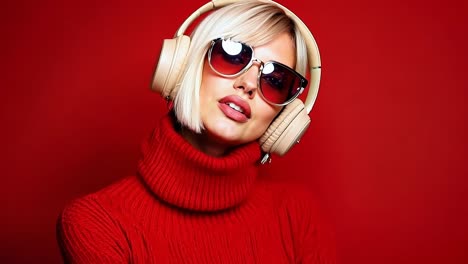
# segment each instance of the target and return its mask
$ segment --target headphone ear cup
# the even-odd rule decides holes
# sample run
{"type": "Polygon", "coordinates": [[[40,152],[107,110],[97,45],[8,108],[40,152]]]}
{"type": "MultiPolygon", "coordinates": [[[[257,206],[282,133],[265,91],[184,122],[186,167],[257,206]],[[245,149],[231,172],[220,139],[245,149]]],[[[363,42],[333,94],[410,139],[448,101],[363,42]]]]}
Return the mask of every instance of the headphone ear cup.
{"type": "Polygon", "coordinates": [[[302,136],[309,126],[311,121],[309,116],[302,101],[296,98],[294,101],[287,105],[269,127],[259,140],[262,150],[266,153],[275,153],[282,156],[295,144],[299,141],[302,136]]]}
{"type": "Polygon", "coordinates": [[[185,60],[190,46],[190,38],[185,35],[181,35],[173,39],[165,39],[162,46],[158,63],[153,76],[152,85],[152,90],[160,93],[164,97],[174,98],[177,92],[175,88],[178,79],[185,64],[185,60]]]}

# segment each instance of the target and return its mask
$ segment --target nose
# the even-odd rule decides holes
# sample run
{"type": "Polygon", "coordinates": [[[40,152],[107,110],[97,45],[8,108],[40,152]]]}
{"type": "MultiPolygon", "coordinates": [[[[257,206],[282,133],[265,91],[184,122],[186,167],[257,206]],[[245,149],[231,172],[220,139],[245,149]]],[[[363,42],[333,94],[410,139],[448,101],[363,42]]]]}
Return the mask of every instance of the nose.
{"type": "Polygon", "coordinates": [[[254,63],[246,71],[237,77],[234,84],[234,88],[239,89],[243,89],[244,93],[248,94],[249,99],[250,98],[254,98],[256,91],[257,93],[258,85],[258,77],[261,66],[261,64],[255,63],[254,63]]]}

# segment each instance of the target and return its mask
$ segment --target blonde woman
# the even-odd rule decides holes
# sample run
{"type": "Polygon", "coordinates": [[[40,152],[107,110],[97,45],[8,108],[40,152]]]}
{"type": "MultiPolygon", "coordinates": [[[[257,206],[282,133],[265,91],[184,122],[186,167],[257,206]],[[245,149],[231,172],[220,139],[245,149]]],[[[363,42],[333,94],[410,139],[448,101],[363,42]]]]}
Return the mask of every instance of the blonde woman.
{"type": "Polygon", "coordinates": [[[308,81],[305,77],[308,67],[319,70],[319,65],[310,65],[310,40],[294,15],[278,4],[270,1],[212,1],[219,5],[196,28],[190,37],[184,36],[165,45],[155,74],[154,89],[164,95],[173,105],[142,146],[142,155],[136,175],[128,177],[98,192],[76,199],[63,210],[58,222],[58,239],[65,262],[76,263],[335,263],[333,242],[310,195],[300,188],[277,183],[268,178],[258,176],[258,168],[264,155],[284,147],[275,140],[276,129],[284,123],[298,122],[307,128],[307,107],[296,97],[308,89],[308,81]],[[290,121],[289,115],[283,117],[285,110],[302,116],[299,121],[290,121]],[[176,50],[170,59],[163,57],[172,44],[176,50]],[[180,62],[174,56],[184,57],[180,62]]]}

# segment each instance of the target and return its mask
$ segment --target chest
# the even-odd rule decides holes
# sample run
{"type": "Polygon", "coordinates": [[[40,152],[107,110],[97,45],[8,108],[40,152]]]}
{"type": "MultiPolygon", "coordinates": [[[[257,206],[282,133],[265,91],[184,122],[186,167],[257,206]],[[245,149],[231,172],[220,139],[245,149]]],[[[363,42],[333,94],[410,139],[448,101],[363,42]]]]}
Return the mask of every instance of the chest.
{"type": "Polygon", "coordinates": [[[130,258],[133,263],[294,263],[294,240],[287,223],[279,219],[266,219],[262,222],[254,221],[245,221],[233,224],[220,220],[209,222],[205,221],[201,224],[187,219],[187,221],[177,221],[170,225],[154,226],[149,230],[142,231],[134,230],[132,236],[129,240],[129,246],[132,250],[130,258]]]}

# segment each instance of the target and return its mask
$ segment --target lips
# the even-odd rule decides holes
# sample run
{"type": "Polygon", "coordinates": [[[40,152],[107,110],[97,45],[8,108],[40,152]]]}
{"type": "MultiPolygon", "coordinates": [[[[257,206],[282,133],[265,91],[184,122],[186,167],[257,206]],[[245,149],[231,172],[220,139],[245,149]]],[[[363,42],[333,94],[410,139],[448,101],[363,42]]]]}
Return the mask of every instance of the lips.
{"type": "Polygon", "coordinates": [[[219,106],[222,112],[229,118],[235,121],[242,122],[247,122],[251,115],[251,109],[249,105],[245,100],[240,97],[236,95],[232,95],[222,98],[219,102],[219,106]]]}

